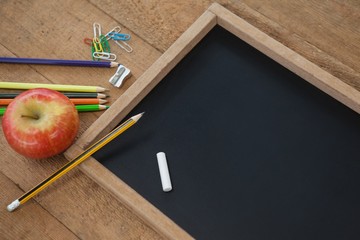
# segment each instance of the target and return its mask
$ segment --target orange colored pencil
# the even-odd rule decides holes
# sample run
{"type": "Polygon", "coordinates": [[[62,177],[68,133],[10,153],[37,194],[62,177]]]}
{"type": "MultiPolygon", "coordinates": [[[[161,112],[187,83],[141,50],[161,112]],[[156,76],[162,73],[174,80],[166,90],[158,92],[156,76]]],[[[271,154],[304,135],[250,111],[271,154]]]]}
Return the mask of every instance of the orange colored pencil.
{"type": "Polygon", "coordinates": [[[107,100],[96,98],[71,98],[70,100],[76,105],[93,104],[103,104],[107,102],[107,100]]]}
{"type": "MultiPolygon", "coordinates": [[[[82,105],[87,104],[85,105],[92,104],[103,104],[107,102],[106,100],[97,98],[71,98],[70,100],[76,105],[82,105]]],[[[0,99],[0,105],[5,105],[5,106],[10,104],[14,99],[0,99]]]]}
{"type": "Polygon", "coordinates": [[[13,99],[0,99],[0,105],[9,105],[10,103],[13,99]]]}

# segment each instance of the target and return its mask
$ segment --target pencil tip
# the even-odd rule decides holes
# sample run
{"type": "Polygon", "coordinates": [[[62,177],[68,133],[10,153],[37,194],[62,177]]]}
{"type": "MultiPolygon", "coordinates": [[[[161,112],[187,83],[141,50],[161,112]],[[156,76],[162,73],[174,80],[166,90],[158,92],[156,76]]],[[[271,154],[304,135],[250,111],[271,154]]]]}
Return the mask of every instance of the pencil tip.
{"type": "Polygon", "coordinates": [[[97,94],[97,98],[106,98],[110,96],[109,94],[99,93],[97,94]]]}
{"type": "Polygon", "coordinates": [[[131,118],[135,121],[137,121],[143,116],[144,112],[141,113],[136,115],[131,118]]]}
{"type": "Polygon", "coordinates": [[[116,67],[120,64],[117,62],[111,62],[110,65],[110,67],[116,67]]]}

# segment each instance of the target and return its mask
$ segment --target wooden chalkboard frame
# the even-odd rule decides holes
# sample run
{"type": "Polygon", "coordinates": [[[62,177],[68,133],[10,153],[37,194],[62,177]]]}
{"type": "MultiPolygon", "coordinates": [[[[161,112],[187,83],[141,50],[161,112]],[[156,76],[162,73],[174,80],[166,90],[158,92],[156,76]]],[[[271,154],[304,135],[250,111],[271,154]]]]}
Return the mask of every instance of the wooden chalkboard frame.
{"type": "MultiPolygon", "coordinates": [[[[65,154],[68,159],[73,159],[85,148],[115,127],[183,58],[215,26],[219,25],[288,69],[358,113],[360,113],[360,93],[356,90],[303,57],[245,21],[217,3],[213,3],[154,64],[122,95],[112,105],[101,117],[94,122],[65,154]]],[[[128,208],[141,218],[158,233],[169,239],[193,239],[190,235],[120,179],[92,157],[80,166],[81,170],[113,195],[128,208]]]]}

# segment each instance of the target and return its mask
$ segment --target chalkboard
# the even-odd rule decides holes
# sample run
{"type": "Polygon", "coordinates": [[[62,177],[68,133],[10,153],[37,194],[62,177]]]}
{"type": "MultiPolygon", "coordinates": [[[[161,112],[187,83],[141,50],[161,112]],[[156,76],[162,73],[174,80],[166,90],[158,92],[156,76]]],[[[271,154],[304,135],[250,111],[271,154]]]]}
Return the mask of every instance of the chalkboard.
{"type": "Polygon", "coordinates": [[[206,36],[132,111],[129,116],[145,111],[144,115],[136,125],[95,154],[95,158],[194,237],[199,239],[358,239],[360,235],[360,162],[358,152],[360,148],[360,119],[357,113],[315,87],[221,27],[216,26],[206,36]],[[174,190],[167,193],[162,191],[156,157],[156,153],[162,151],[166,153],[174,190]]]}

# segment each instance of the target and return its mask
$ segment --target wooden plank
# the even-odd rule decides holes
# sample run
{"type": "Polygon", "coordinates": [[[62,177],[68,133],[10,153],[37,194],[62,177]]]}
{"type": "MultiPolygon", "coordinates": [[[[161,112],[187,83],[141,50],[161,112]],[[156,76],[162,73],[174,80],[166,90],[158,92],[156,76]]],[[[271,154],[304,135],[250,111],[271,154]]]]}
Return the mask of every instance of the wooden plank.
{"type": "MultiPolygon", "coordinates": [[[[180,36],[209,6],[214,1],[208,0],[186,1],[173,1],[169,0],[161,1],[161,4],[157,1],[152,0],[148,1],[108,1],[106,5],[102,0],[92,0],[91,2],[99,8],[114,17],[117,21],[121,21],[126,27],[135,31],[142,39],[146,39],[148,43],[161,52],[165,52],[180,36]]],[[[215,1],[221,3],[225,3],[228,1],[220,0],[215,1]]]]}
{"type": "MultiPolygon", "coordinates": [[[[216,24],[216,16],[209,12],[205,12],[149,69],[126,92],[115,102],[111,108],[98,119],[78,141],[76,145],[74,145],[66,152],[66,156],[70,159],[76,156],[80,153],[82,148],[87,146],[100,135],[114,127],[137,103],[153,89],[156,85],[216,24]]],[[[101,165],[93,159],[83,163],[80,167],[85,173],[114,195],[130,209],[138,215],[158,232],[166,238],[185,239],[191,239],[191,237],[163,214],[129,187],[101,165]]]]}
{"type": "Polygon", "coordinates": [[[360,50],[359,46],[360,36],[360,32],[359,25],[354,23],[358,22],[360,15],[360,7],[359,2],[354,0],[350,1],[329,1],[325,2],[312,0],[308,1],[281,1],[281,8],[278,1],[252,1],[245,0],[244,3],[275,22],[279,23],[285,28],[290,30],[309,42],[321,50],[326,52],[354,70],[360,73],[360,68],[358,64],[360,60],[360,50]]]}
{"type": "Polygon", "coordinates": [[[306,58],[325,70],[343,81],[359,90],[360,67],[358,59],[359,40],[360,36],[357,25],[353,23],[358,21],[359,5],[357,1],[325,1],[320,2],[316,1],[263,1],[259,0],[241,1],[241,2],[232,0],[228,6],[230,10],[267,34],[306,58]],[[339,46],[348,46],[343,48],[339,46]]]}
{"type": "Polygon", "coordinates": [[[213,4],[210,8],[211,11],[218,16],[218,24],[225,28],[245,41],[292,71],[328,94],[352,109],[360,114],[360,93],[354,88],[346,84],[334,76],[330,74],[298,54],[251,25],[220,5],[218,4],[213,4]]]}
{"type": "Polygon", "coordinates": [[[2,202],[0,210],[0,234],[2,239],[78,239],[78,237],[48,212],[39,205],[33,201],[28,204],[27,209],[21,209],[13,213],[9,213],[6,209],[6,203],[9,203],[13,201],[13,196],[23,194],[23,192],[10,180],[4,174],[0,173],[0,189],[3,189],[0,193],[1,202],[2,202]],[[5,189],[8,191],[3,191],[5,189]]]}

